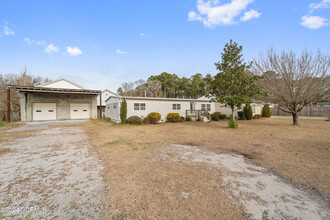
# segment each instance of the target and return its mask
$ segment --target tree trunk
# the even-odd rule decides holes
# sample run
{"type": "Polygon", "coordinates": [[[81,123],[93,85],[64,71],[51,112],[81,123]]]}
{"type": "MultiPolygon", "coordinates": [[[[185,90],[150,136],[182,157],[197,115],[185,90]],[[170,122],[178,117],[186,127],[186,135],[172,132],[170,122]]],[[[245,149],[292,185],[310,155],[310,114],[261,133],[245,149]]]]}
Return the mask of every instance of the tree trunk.
{"type": "Polygon", "coordinates": [[[232,109],[232,118],[235,122],[234,110],[234,107],[230,108],[232,109]]]}
{"type": "Polygon", "coordinates": [[[293,121],[293,125],[297,126],[298,124],[298,113],[292,113],[293,121]]]}

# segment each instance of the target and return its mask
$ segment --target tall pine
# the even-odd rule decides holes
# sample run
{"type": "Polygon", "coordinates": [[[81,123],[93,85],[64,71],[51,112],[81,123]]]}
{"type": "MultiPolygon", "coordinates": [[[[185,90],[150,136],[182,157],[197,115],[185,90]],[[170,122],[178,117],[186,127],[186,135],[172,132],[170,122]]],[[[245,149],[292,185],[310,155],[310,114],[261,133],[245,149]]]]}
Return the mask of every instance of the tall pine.
{"type": "Polygon", "coordinates": [[[242,51],[242,46],[238,46],[237,43],[230,40],[230,42],[225,45],[223,52],[221,55],[221,61],[214,64],[219,72],[211,83],[210,90],[210,96],[214,97],[215,101],[222,103],[231,108],[233,117],[234,121],[235,119],[234,115],[237,109],[240,109],[243,104],[251,102],[250,97],[262,93],[262,88],[256,84],[260,77],[252,74],[249,70],[251,65],[244,62],[242,51]]]}

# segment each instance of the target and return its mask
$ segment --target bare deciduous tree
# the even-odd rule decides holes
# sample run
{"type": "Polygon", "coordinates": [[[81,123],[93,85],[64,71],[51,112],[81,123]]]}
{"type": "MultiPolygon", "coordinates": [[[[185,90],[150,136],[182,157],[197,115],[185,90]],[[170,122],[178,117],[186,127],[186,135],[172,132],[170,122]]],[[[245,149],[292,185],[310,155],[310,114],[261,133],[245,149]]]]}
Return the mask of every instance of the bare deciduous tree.
{"type": "Polygon", "coordinates": [[[293,118],[293,124],[298,126],[298,113],[307,105],[325,99],[329,100],[330,86],[330,79],[329,75],[330,67],[330,56],[319,51],[315,54],[304,50],[300,55],[292,51],[287,52],[283,50],[280,54],[272,49],[265,54],[261,54],[259,58],[254,60],[253,71],[262,76],[261,84],[269,95],[264,97],[265,101],[272,103],[277,104],[280,109],[285,112],[291,113],[293,118]]]}

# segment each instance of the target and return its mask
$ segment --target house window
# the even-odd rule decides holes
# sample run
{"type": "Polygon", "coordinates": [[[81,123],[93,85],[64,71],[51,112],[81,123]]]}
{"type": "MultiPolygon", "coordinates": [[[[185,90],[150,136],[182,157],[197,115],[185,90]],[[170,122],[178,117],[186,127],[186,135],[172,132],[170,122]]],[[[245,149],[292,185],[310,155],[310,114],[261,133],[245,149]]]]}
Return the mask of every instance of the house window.
{"type": "Polygon", "coordinates": [[[211,111],[211,104],[201,104],[201,110],[204,111],[211,111]]]}
{"type": "Polygon", "coordinates": [[[113,109],[116,109],[117,107],[117,103],[113,103],[113,109]]]}
{"type": "Polygon", "coordinates": [[[175,110],[180,110],[181,108],[181,104],[172,104],[172,109],[175,110]]]}
{"type": "Polygon", "coordinates": [[[146,110],[146,104],[144,103],[134,103],[134,110],[146,110]]]}

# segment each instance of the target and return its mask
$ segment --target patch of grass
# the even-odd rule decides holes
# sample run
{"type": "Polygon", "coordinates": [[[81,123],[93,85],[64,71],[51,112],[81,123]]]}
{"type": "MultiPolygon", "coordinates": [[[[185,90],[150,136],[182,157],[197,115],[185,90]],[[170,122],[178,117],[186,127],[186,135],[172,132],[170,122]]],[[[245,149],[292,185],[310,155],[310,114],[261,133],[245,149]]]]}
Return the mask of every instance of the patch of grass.
{"type": "Polygon", "coordinates": [[[6,122],[2,121],[0,121],[0,127],[4,127],[6,124],[6,122]]]}

